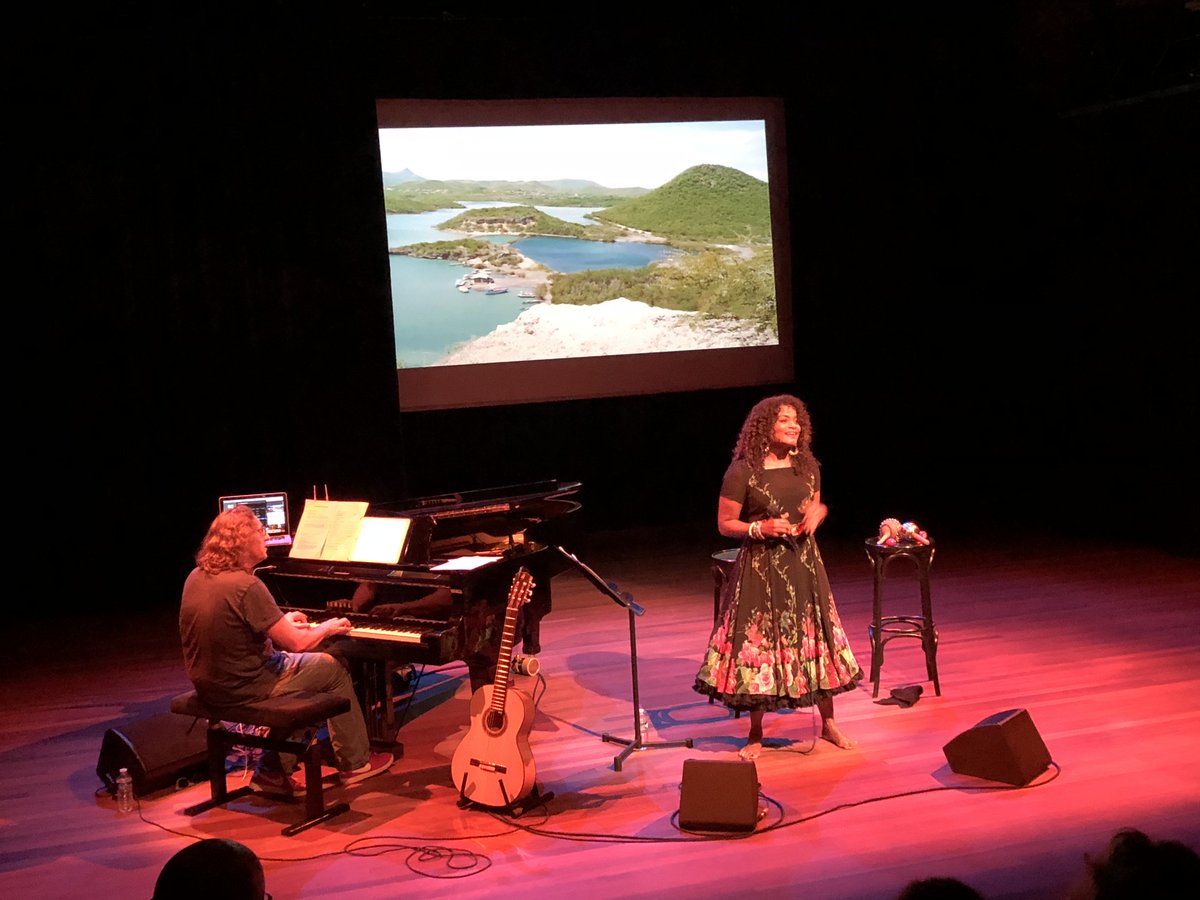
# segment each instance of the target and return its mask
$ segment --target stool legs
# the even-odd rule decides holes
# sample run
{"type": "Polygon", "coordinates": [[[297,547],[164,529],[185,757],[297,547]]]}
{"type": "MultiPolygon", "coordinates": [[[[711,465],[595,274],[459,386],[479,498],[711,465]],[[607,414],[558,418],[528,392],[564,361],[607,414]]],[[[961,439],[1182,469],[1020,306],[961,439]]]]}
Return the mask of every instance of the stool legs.
{"type": "MultiPolygon", "coordinates": [[[[721,601],[728,575],[732,568],[734,561],[734,557],[727,557],[724,553],[714,554],[714,560],[711,570],[714,583],[713,606],[713,624],[714,630],[720,619],[721,601]]],[[[740,718],[740,710],[734,710],[735,719],[740,718]]],[[[715,697],[709,696],[709,704],[715,703],[715,697]]]]}
{"type": "Polygon", "coordinates": [[[219,720],[210,720],[206,739],[211,799],[186,808],[182,812],[190,817],[255,792],[247,785],[230,792],[227,788],[226,759],[231,746],[240,745],[296,754],[304,762],[306,779],[305,798],[305,819],[281,830],[284,836],[292,836],[350,810],[349,803],[342,801],[326,808],[321,774],[320,747],[310,732],[303,741],[285,740],[251,734],[235,734],[228,731],[219,720]]]}
{"type": "Polygon", "coordinates": [[[871,646],[871,667],[870,676],[873,686],[873,697],[878,697],[880,686],[884,649],[887,642],[896,637],[912,637],[920,640],[925,659],[927,678],[933,683],[936,696],[941,694],[936,664],[938,633],[933,619],[931,595],[929,584],[929,569],[933,554],[932,548],[879,548],[868,543],[867,552],[872,564],[874,577],[872,621],[867,628],[871,646]],[[921,603],[921,616],[907,615],[886,616],[882,615],[883,589],[887,566],[893,560],[902,556],[912,559],[916,566],[919,583],[921,603]]]}
{"type": "Polygon", "coordinates": [[[247,785],[230,792],[227,786],[226,761],[230,746],[228,733],[219,720],[209,721],[206,734],[207,764],[210,792],[210,799],[193,805],[184,809],[183,813],[188,816],[193,816],[252,793],[252,789],[247,785]]]}
{"type": "Polygon", "coordinates": [[[873,684],[873,697],[877,697],[879,692],[884,645],[882,638],[882,607],[883,565],[873,560],[874,574],[873,611],[871,624],[868,629],[871,646],[871,667],[870,678],[873,684]]]}
{"type": "Polygon", "coordinates": [[[713,622],[715,627],[719,619],[721,596],[725,580],[725,570],[721,565],[714,563],[711,570],[714,584],[713,601],[713,622]]]}
{"type": "Polygon", "coordinates": [[[304,756],[306,782],[305,797],[305,820],[282,829],[283,836],[292,836],[350,810],[349,804],[343,801],[326,808],[324,801],[319,745],[312,739],[304,756]]]}
{"type": "Polygon", "coordinates": [[[940,696],[940,683],[937,671],[936,660],[938,640],[938,633],[934,623],[929,582],[929,564],[926,560],[920,567],[920,585],[922,608],[922,646],[925,657],[928,680],[932,681],[935,688],[935,695],[940,696]]]}

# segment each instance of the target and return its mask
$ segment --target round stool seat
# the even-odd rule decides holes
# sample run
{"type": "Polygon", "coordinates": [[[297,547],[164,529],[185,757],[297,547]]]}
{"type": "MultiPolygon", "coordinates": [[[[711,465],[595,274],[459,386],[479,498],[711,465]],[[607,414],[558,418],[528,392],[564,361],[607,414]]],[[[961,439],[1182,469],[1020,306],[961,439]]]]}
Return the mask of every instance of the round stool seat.
{"type": "Polygon", "coordinates": [[[931,539],[928,543],[905,541],[892,545],[880,545],[873,537],[864,541],[865,550],[873,568],[874,588],[872,620],[867,630],[871,645],[871,679],[873,683],[873,696],[878,697],[885,645],[892,639],[906,637],[920,640],[925,657],[927,676],[934,686],[936,694],[940,696],[940,684],[936,664],[938,633],[934,622],[929,581],[929,573],[936,547],[931,539]],[[898,559],[908,559],[914,563],[919,584],[921,603],[921,614],[883,615],[883,589],[888,566],[898,559]]]}

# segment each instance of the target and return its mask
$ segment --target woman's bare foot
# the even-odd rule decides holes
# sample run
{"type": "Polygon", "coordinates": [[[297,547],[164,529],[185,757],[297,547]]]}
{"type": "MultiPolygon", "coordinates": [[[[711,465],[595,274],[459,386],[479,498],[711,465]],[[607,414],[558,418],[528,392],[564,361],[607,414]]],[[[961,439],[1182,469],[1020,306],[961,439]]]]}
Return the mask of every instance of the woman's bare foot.
{"type": "Polygon", "coordinates": [[[739,757],[744,760],[752,760],[758,758],[762,750],[763,733],[762,728],[762,713],[751,713],[752,719],[746,745],[739,752],[739,757]]]}
{"type": "Polygon", "coordinates": [[[758,758],[762,750],[762,746],[761,739],[757,740],[748,740],[747,744],[739,750],[739,757],[743,760],[752,760],[758,758]]]}
{"type": "Polygon", "coordinates": [[[857,742],[847,737],[840,729],[833,719],[825,719],[823,723],[821,737],[838,747],[844,749],[849,749],[857,746],[857,742]]]}

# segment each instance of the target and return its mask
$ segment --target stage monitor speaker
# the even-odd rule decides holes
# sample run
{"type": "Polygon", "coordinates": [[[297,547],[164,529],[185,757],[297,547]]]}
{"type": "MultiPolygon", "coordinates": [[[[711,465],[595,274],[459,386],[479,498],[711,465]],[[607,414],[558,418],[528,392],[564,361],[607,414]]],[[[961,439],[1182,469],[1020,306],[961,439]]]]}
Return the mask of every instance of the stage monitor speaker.
{"type": "Polygon", "coordinates": [[[118,728],[109,728],[105,733],[95,771],[111,793],[115,791],[115,780],[121,767],[127,768],[132,776],[134,793],[140,797],[176,783],[182,779],[201,779],[207,771],[206,722],[171,713],[165,713],[139,720],[118,728]]]}
{"type": "Polygon", "coordinates": [[[1028,712],[1014,709],[1000,712],[990,716],[948,742],[943,749],[951,770],[958,773],[1019,786],[1025,785],[1051,765],[1052,759],[1028,712]]]}
{"type": "Polygon", "coordinates": [[[699,831],[753,831],[758,820],[758,781],[754,761],[710,761],[688,759],[684,761],[678,824],[684,829],[699,831]]]}

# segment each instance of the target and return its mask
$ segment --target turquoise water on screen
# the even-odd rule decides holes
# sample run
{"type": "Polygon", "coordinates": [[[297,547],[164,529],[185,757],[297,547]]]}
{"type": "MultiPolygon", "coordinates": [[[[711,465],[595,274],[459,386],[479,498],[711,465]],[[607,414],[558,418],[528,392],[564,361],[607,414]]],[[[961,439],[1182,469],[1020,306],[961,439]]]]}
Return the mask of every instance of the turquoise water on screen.
{"type": "MultiPolygon", "coordinates": [[[[460,276],[475,271],[457,263],[389,254],[397,367],[408,368],[437,365],[446,354],[464,342],[488,334],[499,325],[514,321],[525,307],[516,291],[490,296],[478,291],[461,293],[454,284],[460,276]]],[[[640,268],[671,253],[661,245],[640,243],[606,243],[554,237],[513,238],[497,237],[490,240],[514,244],[523,254],[557,272],[575,272],[598,268],[640,268]]],[[[392,214],[386,215],[388,248],[454,238],[454,233],[437,230],[436,226],[463,211],[459,208],[416,214],[392,214]]],[[[579,208],[538,207],[544,211],[564,220],[588,224],[585,214],[591,210],[579,208]]],[[[503,204],[474,202],[462,205],[473,208],[503,204]]],[[[530,273],[531,288],[541,280],[537,273],[530,273]]]]}

